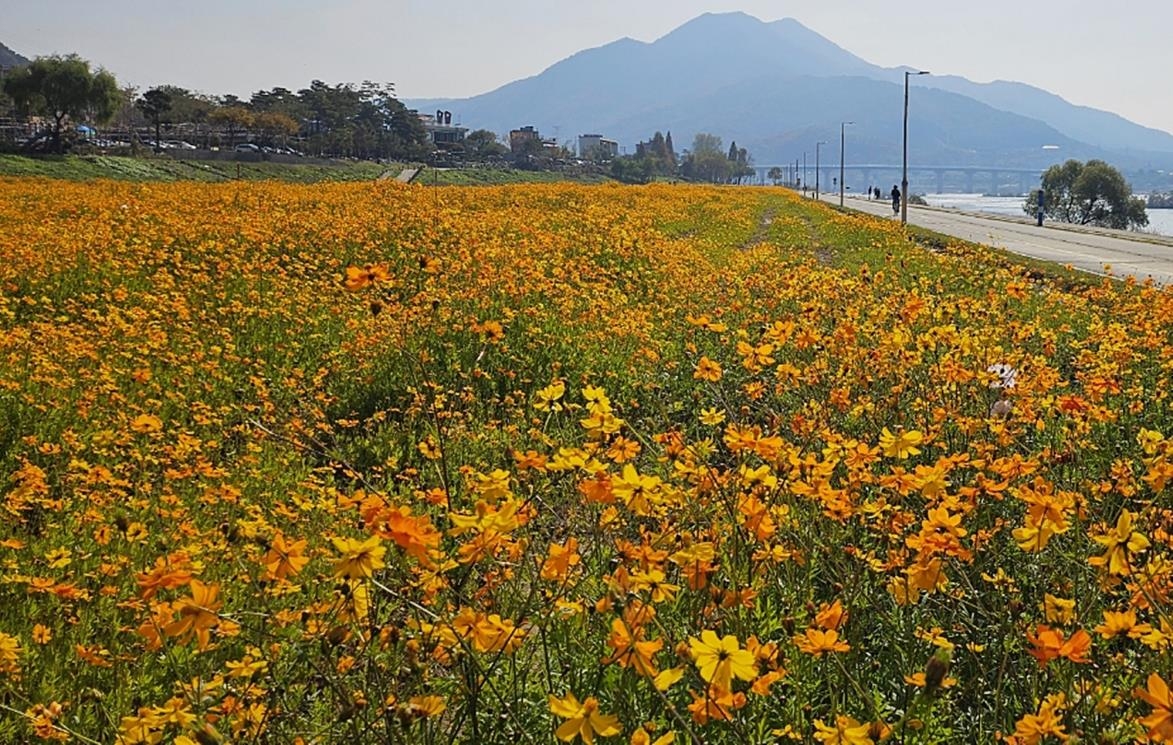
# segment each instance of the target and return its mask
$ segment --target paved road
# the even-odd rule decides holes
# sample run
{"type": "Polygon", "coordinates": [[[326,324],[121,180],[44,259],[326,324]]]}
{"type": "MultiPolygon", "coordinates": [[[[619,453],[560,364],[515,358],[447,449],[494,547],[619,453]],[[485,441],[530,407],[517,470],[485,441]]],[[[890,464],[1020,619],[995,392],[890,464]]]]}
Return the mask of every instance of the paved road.
{"type": "MultiPolygon", "coordinates": [[[[982,215],[951,210],[909,205],[908,223],[968,241],[1004,249],[1024,256],[1066,264],[1087,272],[1105,274],[1105,265],[1110,266],[1113,276],[1135,276],[1139,281],[1150,277],[1161,286],[1173,286],[1173,238],[1105,229],[1089,229],[1048,224],[1041,228],[1029,221],[1012,217],[982,215]]],[[[861,197],[848,197],[845,206],[864,212],[893,219],[891,201],[869,201],[861,197]]],[[[822,194],[822,200],[838,205],[838,195],[822,194]]]]}

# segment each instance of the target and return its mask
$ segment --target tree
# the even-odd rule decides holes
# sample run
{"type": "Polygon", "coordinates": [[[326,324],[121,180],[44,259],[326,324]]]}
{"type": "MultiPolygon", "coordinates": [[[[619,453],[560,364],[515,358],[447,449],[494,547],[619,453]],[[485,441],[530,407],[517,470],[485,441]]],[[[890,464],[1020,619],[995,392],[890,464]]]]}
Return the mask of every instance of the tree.
{"type": "Polygon", "coordinates": [[[53,119],[52,138],[53,148],[58,152],[64,152],[63,130],[66,120],[77,121],[88,120],[98,123],[105,123],[115,114],[119,104],[119,88],[113,75],[102,69],[92,71],[88,62],[75,55],[38,58],[25,67],[14,70],[4,82],[4,89],[20,113],[47,116],[53,119]]]}
{"type": "Polygon", "coordinates": [[[306,129],[309,134],[309,145],[320,154],[353,156],[364,158],[380,157],[413,159],[424,157],[428,153],[427,133],[418,116],[410,111],[394,96],[394,85],[365,81],[358,87],[351,84],[330,85],[315,79],[309,87],[298,92],[298,98],[305,112],[306,129]]]}
{"type": "MultiPolygon", "coordinates": [[[[1052,166],[1043,174],[1042,187],[1045,195],[1044,214],[1055,221],[1120,229],[1134,229],[1146,226],[1148,221],[1144,200],[1133,196],[1131,188],[1119,171],[1104,161],[1092,160],[1085,163],[1069,159],[1065,164],[1052,166]]],[[[1023,207],[1027,215],[1035,215],[1038,208],[1038,190],[1033,190],[1023,207]]]]}
{"type": "Polygon", "coordinates": [[[155,142],[154,148],[157,153],[162,150],[161,137],[161,118],[172,110],[172,96],[167,90],[156,87],[145,92],[135,103],[135,107],[154,124],[155,132],[155,142]]]}
{"type": "Polygon", "coordinates": [[[780,167],[774,166],[768,171],[767,176],[773,183],[776,187],[778,185],[783,177],[783,173],[780,167]]]}
{"type": "Polygon", "coordinates": [[[273,142],[279,139],[284,139],[297,134],[301,128],[299,122],[287,114],[277,111],[264,111],[255,115],[253,126],[261,132],[268,142],[273,142]]]}
{"type": "Polygon", "coordinates": [[[692,154],[694,157],[704,154],[722,154],[723,148],[722,138],[708,133],[699,133],[695,135],[692,148],[692,154]]]}
{"type": "Polygon", "coordinates": [[[637,184],[646,184],[653,178],[654,174],[653,158],[646,157],[620,157],[613,160],[611,166],[611,173],[612,177],[624,183],[637,184]]]}
{"type": "Polygon", "coordinates": [[[255,119],[251,111],[239,105],[218,108],[211,112],[208,117],[209,123],[225,128],[228,138],[228,147],[232,148],[235,144],[236,132],[253,126],[255,119]]]}
{"type": "Polygon", "coordinates": [[[733,168],[723,148],[723,143],[720,137],[707,133],[698,133],[694,138],[692,151],[685,158],[682,168],[683,175],[687,178],[695,179],[715,183],[727,183],[733,168]]]}
{"type": "Polygon", "coordinates": [[[488,130],[480,129],[467,134],[464,144],[467,153],[474,158],[482,158],[503,157],[509,150],[498,140],[497,135],[488,130]]]}

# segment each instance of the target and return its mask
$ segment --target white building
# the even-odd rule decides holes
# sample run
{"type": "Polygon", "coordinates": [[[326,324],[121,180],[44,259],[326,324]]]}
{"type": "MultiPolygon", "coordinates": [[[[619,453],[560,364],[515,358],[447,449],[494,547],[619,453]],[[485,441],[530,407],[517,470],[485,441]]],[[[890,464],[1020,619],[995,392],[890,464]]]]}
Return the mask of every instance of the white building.
{"type": "Polygon", "coordinates": [[[611,160],[619,155],[619,146],[617,141],[607,139],[599,134],[584,134],[578,136],[578,152],[580,158],[590,160],[611,160]]]}

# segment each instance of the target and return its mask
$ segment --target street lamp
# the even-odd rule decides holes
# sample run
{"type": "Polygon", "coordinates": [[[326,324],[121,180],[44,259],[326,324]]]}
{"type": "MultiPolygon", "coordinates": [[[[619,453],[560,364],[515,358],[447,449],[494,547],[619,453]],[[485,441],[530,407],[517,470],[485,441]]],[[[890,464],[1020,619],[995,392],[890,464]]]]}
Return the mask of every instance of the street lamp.
{"type": "Polygon", "coordinates": [[[904,74],[905,87],[904,96],[903,141],[903,159],[901,193],[901,224],[905,225],[907,221],[908,187],[908,117],[909,95],[909,78],[913,75],[924,75],[931,74],[927,71],[920,71],[914,72],[906,70],[904,74]]]}
{"type": "Polygon", "coordinates": [[[840,201],[840,206],[844,207],[844,174],[845,126],[856,124],[853,122],[841,122],[841,137],[840,160],[839,191],[840,201]]]}
{"type": "Polygon", "coordinates": [[[820,185],[819,187],[820,179],[820,147],[827,143],[823,141],[816,142],[816,161],[815,165],[816,171],[816,182],[814,196],[815,200],[819,201],[820,185]]]}

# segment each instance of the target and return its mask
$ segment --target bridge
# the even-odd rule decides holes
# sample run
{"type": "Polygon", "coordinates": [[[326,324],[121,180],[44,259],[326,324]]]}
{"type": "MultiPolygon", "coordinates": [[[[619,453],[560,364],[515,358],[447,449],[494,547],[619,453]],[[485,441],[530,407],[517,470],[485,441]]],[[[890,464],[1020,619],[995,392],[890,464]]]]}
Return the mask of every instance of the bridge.
{"type": "MultiPolygon", "coordinates": [[[[951,176],[957,177],[956,183],[962,184],[965,193],[998,193],[1008,184],[1016,185],[1019,193],[1026,193],[1038,186],[1045,169],[963,165],[908,165],[909,182],[924,184],[927,176],[935,177],[936,193],[946,193],[946,177],[951,176]]],[[[852,192],[861,193],[869,186],[879,186],[886,196],[888,192],[887,184],[899,184],[902,176],[902,165],[847,163],[844,168],[845,181],[852,192]]],[[[794,163],[753,165],[759,182],[768,182],[768,172],[776,167],[783,173],[783,182],[794,183],[796,177],[802,178],[803,167],[799,163],[796,175],[794,163]]],[[[840,166],[836,163],[819,163],[819,186],[829,191],[837,189],[840,166]]],[[[815,167],[808,162],[806,181],[812,186],[815,182],[815,167]]]]}

